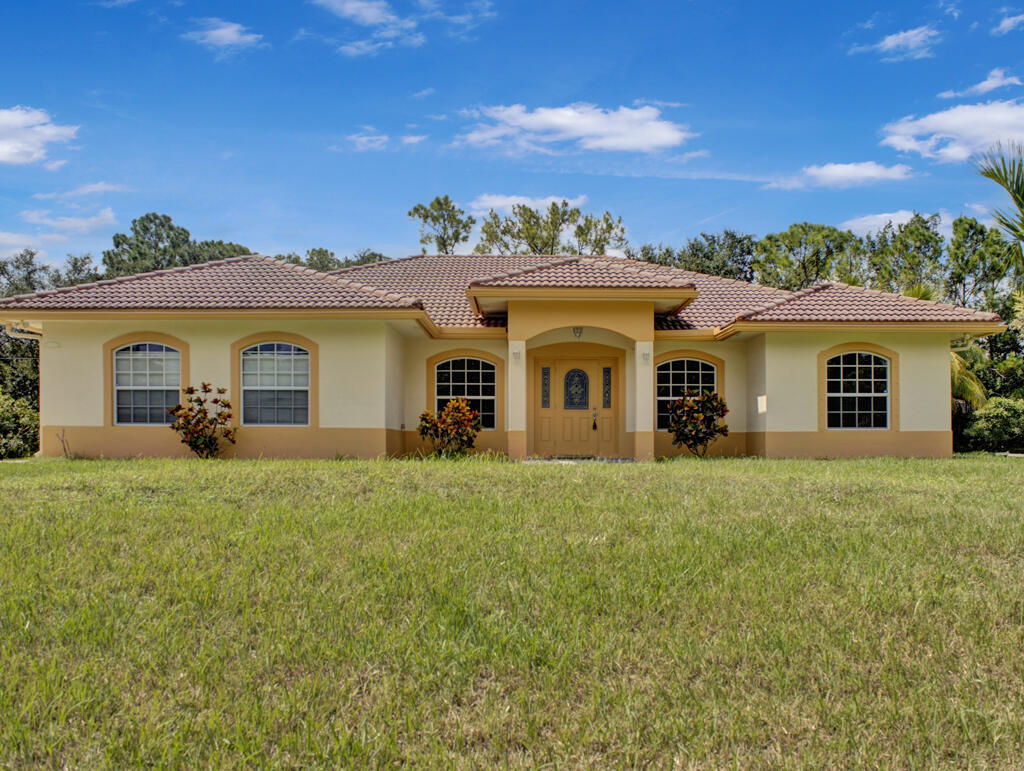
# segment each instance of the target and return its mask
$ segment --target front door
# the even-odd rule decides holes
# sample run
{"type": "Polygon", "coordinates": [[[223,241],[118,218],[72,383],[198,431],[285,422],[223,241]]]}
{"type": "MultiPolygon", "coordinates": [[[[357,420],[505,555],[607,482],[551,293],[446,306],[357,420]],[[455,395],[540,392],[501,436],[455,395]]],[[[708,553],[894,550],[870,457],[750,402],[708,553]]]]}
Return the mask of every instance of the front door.
{"type": "Polygon", "coordinates": [[[614,406],[617,402],[617,363],[614,358],[589,358],[559,359],[537,358],[534,367],[534,417],[534,452],[539,456],[586,457],[613,457],[617,455],[618,443],[616,413],[614,406]]]}

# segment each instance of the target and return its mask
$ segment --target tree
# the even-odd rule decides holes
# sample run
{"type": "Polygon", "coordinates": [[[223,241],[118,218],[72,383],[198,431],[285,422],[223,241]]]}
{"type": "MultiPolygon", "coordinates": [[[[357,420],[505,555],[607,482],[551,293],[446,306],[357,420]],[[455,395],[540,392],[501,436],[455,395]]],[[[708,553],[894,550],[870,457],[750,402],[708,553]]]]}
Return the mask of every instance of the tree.
{"type": "Polygon", "coordinates": [[[0,294],[5,297],[20,294],[29,293],[48,288],[50,284],[50,269],[45,265],[37,261],[38,252],[30,248],[26,248],[10,257],[0,260],[0,294]]]}
{"type": "Polygon", "coordinates": [[[873,237],[870,233],[866,239],[871,287],[886,292],[904,293],[916,287],[925,286],[932,288],[938,294],[944,290],[942,273],[943,265],[944,239],[938,231],[940,219],[938,213],[925,217],[916,212],[908,222],[897,225],[890,222],[873,237]]]}
{"type": "Polygon", "coordinates": [[[609,247],[622,248],[626,246],[625,229],[620,218],[616,218],[608,211],[600,215],[589,214],[583,215],[579,208],[571,207],[565,199],[542,210],[519,204],[514,205],[509,216],[501,217],[493,208],[482,222],[481,239],[473,251],[478,254],[530,254],[545,255],[568,254],[605,254],[609,247]]]}
{"type": "Polygon", "coordinates": [[[998,143],[980,159],[977,168],[980,175],[997,183],[1011,197],[1012,209],[993,211],[992,215],[1009,240],[1008,258],[1018,274],[1024,274],[1024,143],[1010,142],[1005,145],[998,143]]]}
{"type": "Polygon", "coordinates": [[[334,252],[322,247],[320,248],[313,248],[307,251],[306,256],[305,265],[314,270],[322,272],[328,272],[337,270],[344,266],[344,263],[336,257],[334,252]]]}
{"type": "Polygon", "coordinates": [[[428,205],[417,204],[408,213],[409,217],[420,221],[420,241],[423,246],[423,253],[427,254],[427,249],[432,243],[437,254],[454,254],[456,247],[461,243],[468,241],[473,227],[476,223],[476,218],[466,215],[465,211],[457,207],[448,195],[435,197],[428,205]]]}
{"type": "Polygon", "coordinates": [[[841,231],[834,227],[804,222],[792,225],[784,232],[768,235],[756,244],[752,268],[755,280],[761,284],[791,290],[803,289],[817,283],[835,278],[837,267],[841,261],[851,262],[851,252],[856,249],[857,238],[851,231],[841,231]]]}
{"type": "Polygon", "coordinates": [[[745,281],[753,281],[752,265],[756,240],[754,236],[726,229],[719,234],[702,232],[698,238],[689,239],[686,244],[677,250],[663,244],[641,246],[638,250],[627,249],[627,256],[631,258],[691,271],[745,281]]]}
{"type": "Polygon", "coordinates": [[[953,236],[947,251],[945,296],[954,304],[989,310],[996,309],[1000,292],[1010,271],[1007,261],[1007,244],[995,228],[987,228],[972,218],[962,216],[953,221],[953,236]]]}
{"type": "Polygon", "coordinates": [[[133,220],[130,234],[114,234],[113,239],[113,249],[103,251],[103,261],[106,277],[110,278],[222,259],[251,253],[247,247],[235,243],[219,241],[194,242],[188,230],[175,224],[169,216],[152,212],[133,220]]]}
{"type": "Polygon", "coordinates": [[[367,248],[356,251],[351,257],[345,259],[344,263],[344,267],[378,263],[392,260],[385,255],[372,249],[367,248]]]}
{"type": "Polygon", "coordinates": [[[94,265],[93,256],[89,253],[78,255],[68,254],[65,261],[63,268],[54,269],[51,273],[50,281],[54,287],[70,286],[85,283],[93,282],[102,279],[101,275],[94,265]]]}
{"type": "Polygon", "coordinates": [[[331,272],[347,267],[387,261],[391,259],[379,252],[369,249],[358,250],[353,255],[342,260],[336,257],[334,252],[327,249],[318,247],[307,250],[305,259],[295,252],[275,255],[275,259],[277,259],[306,267],[321,272],[331,272]]]}
{"type": "MultiPolygon", "coordinates": [[[[0,335],[0,392],[27,403],[32,409],[38,411],[39,403],[38,346],[37,340],[12,337],[6,334],[0,335]]],[[[8,296],[36,291],[51,287],[50,268],[37,261],[37,252],[31,249],[24,249],[11,257],[0,260],[0,296],[8,296]]]]}

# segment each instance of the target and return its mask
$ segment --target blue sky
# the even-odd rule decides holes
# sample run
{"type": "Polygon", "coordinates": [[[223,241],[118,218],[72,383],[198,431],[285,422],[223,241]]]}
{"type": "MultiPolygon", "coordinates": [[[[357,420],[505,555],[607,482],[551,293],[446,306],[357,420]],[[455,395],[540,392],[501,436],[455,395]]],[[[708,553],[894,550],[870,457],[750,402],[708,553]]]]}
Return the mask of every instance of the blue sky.
{"type": "Polygon", "coordinates": [[[367,246],[396,257],[419,251],[416,225],[405,216],[411,205],[445,193],[474,212],[554,196],[623,216],[631,243],[679,243],[703,230],[737,229],[761,235],[803,220],[867,229],[914,210],[980,216],[1002,201],[997,187],[975,175],[968,159],[997,139],[1024,139],[1024,9],[999,2],[764,3],[699,0],[628,3],[535,3],[506,0],[328,0],[231,3],[193,0],[36,1],[3,4],[0,20],[0,255],[31,245],[56,262],[67,252],[100,251],[137,216],[153,210],[169,214],[198,238],[233,240],[268,254],[325,246],[342,255],[367,246]]]}

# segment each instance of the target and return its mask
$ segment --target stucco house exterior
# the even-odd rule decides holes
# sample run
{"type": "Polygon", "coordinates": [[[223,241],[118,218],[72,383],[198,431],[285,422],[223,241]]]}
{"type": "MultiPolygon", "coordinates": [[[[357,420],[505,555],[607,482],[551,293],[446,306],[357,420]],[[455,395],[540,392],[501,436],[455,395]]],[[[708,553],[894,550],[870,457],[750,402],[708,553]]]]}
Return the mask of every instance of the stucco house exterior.
{"type": "Polygon", "coordinates": [[[829,282],[794,292],[613,257],[496,256],[420,256],[322,273],[261,256],[245,256],[0,300],[0,323],[40,335],[41,455],[60,455],[64,447],[82,456],[183,456],[189,452],[169,428],[166,408],[179,400],[180,387],[205,381],[227,387],[241,431],[227,454],[243,457],[371,457],[413,453],[421,446],[416,431],[419,414],[465,395],[483,417],[478,446],[518,459],[533,456],[586,456],[647,459],[676,453],[665,429],[665,405],[689,388],[717,390],[728,403],[730,435],[712,445],[712,453],[786,457],[909,456],[942,457],[951,455],[949,348],[952,339],[1004,330],[996,315],[829,282]]]}

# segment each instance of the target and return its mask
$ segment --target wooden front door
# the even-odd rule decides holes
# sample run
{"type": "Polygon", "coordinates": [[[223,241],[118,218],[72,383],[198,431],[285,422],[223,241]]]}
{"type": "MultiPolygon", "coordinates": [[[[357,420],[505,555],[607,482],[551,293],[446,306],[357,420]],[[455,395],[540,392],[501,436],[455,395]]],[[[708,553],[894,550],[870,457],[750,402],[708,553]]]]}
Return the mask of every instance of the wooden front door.
{"type": "Polygon", "coordinates": [[[534,453],[541,456],[588,457],[615,457],[618,453],[618,424],[616,407],[618,400],[617,362],[615,358],[589,358],[557,359],[536,358],[534,366],[534,453]]]}

